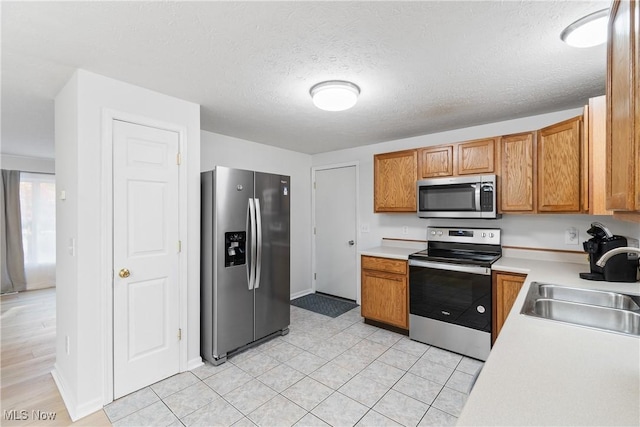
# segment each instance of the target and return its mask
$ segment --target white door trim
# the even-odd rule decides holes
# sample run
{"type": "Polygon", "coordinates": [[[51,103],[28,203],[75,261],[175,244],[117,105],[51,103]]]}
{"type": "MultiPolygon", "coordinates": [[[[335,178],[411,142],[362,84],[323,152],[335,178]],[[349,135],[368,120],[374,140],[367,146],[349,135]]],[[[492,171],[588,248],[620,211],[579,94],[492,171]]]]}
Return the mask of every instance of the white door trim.
{"type": "Polygon", "coordinates": [[[103,109],[102,114],[101,159],[101,195],[100,199],[101,225],[100,236],[101,258],[100,282],[103,312],[101,329],[104,355],[103,376],[104,385],[103,394],[103,406],[113,401],[114,389],[113,354],[113,276],[114,272],[113,255],[113,121],[118,120],[179,133],[179,149],[182,157],[179,172],[179,234],[182,245],[178,263],[179,320],[183,338],[180,343],[180,359],[179,366],[180,372],[186,371],[188,362],[188,330],[187,305],[188,279],[187,262],[188,258],[187,203],[187,127],[111,109],[103,109]]]}
{"type": "MultiPolygon", "coordinates": [[[[312,214],[312,227],[311,231],[312,237],[312,267],[311,275],[312,291],[316,292],[316,281],[314,275],[316,271],[316,236],[314,232],[316,225],[316,195],[314,188],[317,171],[335,169],[347,167],[355,167],[356,193],[356,230],[353,231],[356,238],[356,255],[359,252],[359,231],[360,227],[359,220],[359,204],[360,200],[359,193],[359,161],[317,166],[312,167],[311,173],[312,173],[311,182],[312,204],[311,208],[312,214]]],[[[361,293],[360,286],[356,285],[356,303],[360,305],[361,293]]],[[[356,256],[356,269],[359,264],[359,257],[356,256]]],[[[359,271],[356,271],[356,281],[359,277],[359,271]]]]}

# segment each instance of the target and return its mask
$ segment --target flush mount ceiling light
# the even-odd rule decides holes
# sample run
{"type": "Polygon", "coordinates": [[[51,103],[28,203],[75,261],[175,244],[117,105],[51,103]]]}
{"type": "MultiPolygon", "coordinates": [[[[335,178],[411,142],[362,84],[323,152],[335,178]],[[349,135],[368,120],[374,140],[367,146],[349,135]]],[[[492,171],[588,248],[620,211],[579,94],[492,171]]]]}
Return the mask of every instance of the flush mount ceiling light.
{"type": "Polygon", "coordinates": [[[334,80],[322,82],[315,85],[310,89],[310,94],[313,100],[315,106],[323,110],[330,111],[341,111],[346,110],[352,107],[356,104],[360,92],[360,88],[351,82],[334,80]]]}
{"type": "Polygon", "coordinates": [[[604,43],[607,38],[608,9],[604,9],[590,14],[574,22],[564,29],[560,36],[563,41],[569,45],[574,47],[583,48],[595,46],[604,43]]]}

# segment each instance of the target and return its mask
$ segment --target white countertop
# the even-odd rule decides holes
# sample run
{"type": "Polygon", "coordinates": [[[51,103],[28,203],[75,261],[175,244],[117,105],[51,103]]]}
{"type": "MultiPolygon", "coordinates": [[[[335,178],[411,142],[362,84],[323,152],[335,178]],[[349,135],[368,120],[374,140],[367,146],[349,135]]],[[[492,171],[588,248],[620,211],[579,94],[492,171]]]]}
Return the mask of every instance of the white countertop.
{"type": "Polygon", "coordinates": [[[426,248],[426,241],[415,241],[388,239],[383,239],[381,245],[376,247],[370,248],[360,251],[360,255],[390,258],[396,259],[407,260],[409,255],[426,248]]]}
{"type": "Polygon", "coordinates": [[[520,311],[531,282],[537,281],[584,288],[611,290],[640,295],[640,283],[593,282],[580,279],[577,273],[589,270],[589,265],[504,257],[493,265],[494,270],[527,274],[527,279],[458,420],[459,425],[640,425],[640,338],[621,335],[522,315],[520,311]]]}

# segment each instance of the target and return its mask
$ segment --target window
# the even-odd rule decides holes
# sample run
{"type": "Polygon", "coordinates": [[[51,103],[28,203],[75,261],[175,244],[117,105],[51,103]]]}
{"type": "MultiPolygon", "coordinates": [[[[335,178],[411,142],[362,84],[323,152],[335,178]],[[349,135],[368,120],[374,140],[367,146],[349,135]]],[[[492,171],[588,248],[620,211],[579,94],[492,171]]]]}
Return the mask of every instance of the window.
{"type": "Polygon", "coordinates": [[[54,265],[56,260],[55,207],[56,200],[55,175],[21,172],[20,177],[20,200],[22,225],[23,247],[25,259],[25,267],[28,277],[30,268],[41,265],[54,265]]]}

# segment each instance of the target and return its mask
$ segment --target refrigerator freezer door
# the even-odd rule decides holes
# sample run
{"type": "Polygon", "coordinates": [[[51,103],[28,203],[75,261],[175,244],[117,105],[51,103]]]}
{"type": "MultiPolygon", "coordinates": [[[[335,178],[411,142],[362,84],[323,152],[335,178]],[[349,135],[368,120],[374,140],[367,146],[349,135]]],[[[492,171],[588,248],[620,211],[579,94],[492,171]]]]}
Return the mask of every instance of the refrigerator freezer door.
{"type": "Polygon", "coordinates": [[[214,356],[221,357],[230,351],[254,341],[254,292],[250,290],[247,278],[247,270],[255,260],[247,253],[247,264],[225,267],[225,256],[224,237],[226,232],[245,231],[247,235],[247,242],[250,243],[255,237],[247,227],[247,206],[254,193],[254,172],[220,167],[216,167],[215,172],[214,201],[214,253],[216,264],[213,294],[213,318],[214,340],[213,350],[214,356]]]}
{"type": "Polygon", "coordinates": [[[290,321],[290,177],[256,172],[255,177],[255,197],[258,201],[261,228],[260,267],[260,277],[256,280],[259,284],[255,290],[255,339],[259,339],[277,331],[288,328],[290,321]]]}

